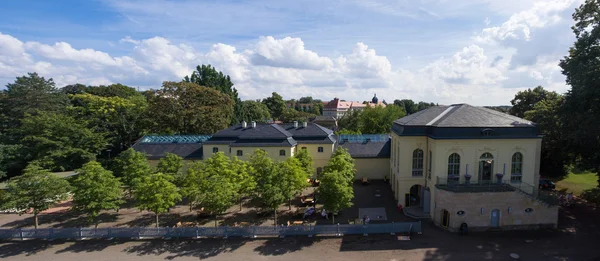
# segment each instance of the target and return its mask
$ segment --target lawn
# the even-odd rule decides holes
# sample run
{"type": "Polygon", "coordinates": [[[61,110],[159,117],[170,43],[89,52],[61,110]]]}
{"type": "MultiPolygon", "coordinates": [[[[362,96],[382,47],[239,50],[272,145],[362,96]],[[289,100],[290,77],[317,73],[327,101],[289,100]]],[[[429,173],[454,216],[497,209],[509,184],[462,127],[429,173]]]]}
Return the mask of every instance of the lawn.
{"type": "Polygon", "coordinates": [[[578,196],[585,190],[597,187],[598,183],[598,178],[595,173],[587,172],[577,174],[573,173],[569,173],[567,177],[561,180],[556,182],[556,189],[559,190],[565,189],[573,193],[578,196]]]}

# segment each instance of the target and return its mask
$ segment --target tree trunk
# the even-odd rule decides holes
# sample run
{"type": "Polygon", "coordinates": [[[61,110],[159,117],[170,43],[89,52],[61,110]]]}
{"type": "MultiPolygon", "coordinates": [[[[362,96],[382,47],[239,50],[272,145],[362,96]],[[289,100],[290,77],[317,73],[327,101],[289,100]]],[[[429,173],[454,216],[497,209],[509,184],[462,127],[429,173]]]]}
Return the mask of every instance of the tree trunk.
{"type": "Polygon", "coordinates": [[[34,226],[36,230],[38,227],[38,215],[37,211],[34,211],[34,226]]]}
{"type": "Polygon", "coordinates": [[[160,214],[156,213],[156,226],[158,229],[159,225],[159,215],[160,214]]]}
{"type": "Polygon", "coordinates": [[[332,224],[335,224],[335,216],[333,212],[331,213],[332,217],[332,224]]]}
{"type": "Polygon", "coordinates": [[[240,211],[242,211],[242,202],[243,198],[241,195],[239,200],[240,204],[240,211]]]}
{"type": "Polygon", "coordinates": [[[291,203],[292,199],[290,198],[288,203],[289,209],[290,211],[291,209],[291,203]]]}
{"type": "Polygon", "coordinates": [[[217,222],[217,214],[215,214],[215,219],[214,220],[215,224],[215,228],[217,228],[218,227],[217,222]]]}
{"type": "Polygon", "coordinates": [[[277,211],[275,208],[274,213],[274,225],[276,228],[277,224],[277,211]]]}

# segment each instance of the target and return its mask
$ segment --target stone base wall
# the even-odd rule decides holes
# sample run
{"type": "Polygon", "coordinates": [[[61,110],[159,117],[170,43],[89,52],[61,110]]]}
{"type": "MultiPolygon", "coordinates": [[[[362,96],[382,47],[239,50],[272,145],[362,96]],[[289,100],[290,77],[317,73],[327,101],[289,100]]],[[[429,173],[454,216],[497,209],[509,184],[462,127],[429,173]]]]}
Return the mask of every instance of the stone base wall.
{"type": "Polygon", "coordinates": [[[478,230],[486,230],[492,228],[492,211],[497,209],[499,216],[499,227],[496,229],[505,230],[532,229],[543,227],[551,227],[556,228],[558,220],[558,206],[549,206],[517,191],[511,192],[458,193],[451,192],[436,188],[433,188],[436,190],[434,194],[434,206],[432,215],[432,219],[435,224],[439,226],[446,227],[442,224],[443,210],[447,210],[449,215],[448,230],[453,231],[458,231],[462,223],[467,223],[469,231],[478,230]],[[459,211],[463,211],[462,215],[457,214],[459,211]],[[527,209],[531,209],[528,213],[527,209]]]}

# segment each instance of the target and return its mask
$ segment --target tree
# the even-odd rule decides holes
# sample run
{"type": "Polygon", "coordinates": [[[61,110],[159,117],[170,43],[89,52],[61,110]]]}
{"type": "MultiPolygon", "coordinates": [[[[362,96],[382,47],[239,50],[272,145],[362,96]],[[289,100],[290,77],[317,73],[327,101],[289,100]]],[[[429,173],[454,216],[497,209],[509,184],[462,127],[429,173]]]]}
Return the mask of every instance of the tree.
{"type": "Polygon", "coordinates": [[[181,200],[181,195],[180,195],[177,187],[172,183],[172,179],[170,176],[160,173],[156,173],[142,179],[137,186],[134,195],[136,200],[137,206],[140,210],[147,210],[155,213],[156,223],[156,227],[159,228],[159,214],[168,212],[169,208],[175,206],[177,202],[181,200]]]}
{"type": "Polygon", "coordinates": [[[151,167],[148,162],[144,153],[138,152],[133,149],[134,148],[129,148],[121,153],[116,160],[116,171],[117,176],[121,177],[124,185],[128,186],[129,192],[136,190],[138,185],[153,172],[151,167]]]}
{"type": "Polygon", "coordinates": [[[309,150],[299,149],[294,156],[299,162],[309,178],[311,176],[314,174],[313,161],[313,160],[308,151],[309,150]]]}
{"type": "Polygon", "coordinates": [[[276,119],[279,119],[282,115],[286,109],[285,101],[283,100],[282,96],[275,92],[273,92],[271,97],[266,97],[268,98],[263,99],[262,103],[266,105],[270,112],[271,116],[272,116],[276,119]]]}
{"type": "Polygon", "coordinates": [[[288,200],[288,206],[291,211],[291,200],[296,196],[301,193],[303,189],[307,187],[309,183],[308,184],[307,180],[309,176],[306,170],[298,159],[294,157],[290,157],[284,161],[277,163],[275,173],[279,176],[274,181],[273,185],[278,185],[281,192],[288,200]]]}
{"type": "Polygon", "coordinates": [[[319,196],[319,200],[323,203],[324,209],[332,213],[332,222],[335,223],[335,214],[342,210],[350,207],[353,205],[352,201],[354,197],[354,193],[352,184],[348,184],[344,175],[334,169],[333,171],[323,173],[318,190],[319,196]]]}
{"type": "Polygon", "coordinates": [[[104,169],[97,161],[92,161],[85,164],[82,168],[77,170],[77,175],[73,182],[73,209],[86,213],[89,221],[98,227],[97,218],[101,210],[117,210],[123,202],[122,197],[121,183],[113,176],[112,172],[104,169]]]}
{"type": "Polygon", "coordinates": [[[254,121],[259,122],[265,122],[272,118],[268,108],[267,109],[266,105],[258,101],[248,100],[241,102],[241,120],[248,122],[254,121]]]}
{"type": "Polygon", "coordinates": [[[537,86],[536,88],[518,92],[513,100],[511,100],[512,107],[510,109],[510,114],[522,118],[524,118],[527,111],[533,110],[534,107],[537,103],[546,99],[551,99],[559,94],[550,92],[546,90],[541,86],[537,86]],[[553,97],[547,97],[551,95],[553,97]]]}
{"type": "Polygon", "coordinates": [[[395,106],[389,106],[385,107],[379,106],[368,106],[361,112],[359,120],[360,132],[364,134],[368,134],[389,133],[391,130],[393,122],[398,119],[406,115],[403,110],[399,107],[395,106]]]}
{"type": "Polygon", "coordinates": [[[394,100],[394,105],[399,106],[397,107],[403,108],[407,115],[413,114],[419,110],[418,108],[418,104],[414,104],[416,103],[412,100],[410,99],[403,99],[401,100],[394,100]]]}
{"type": "Polygon", "coordinates": [[[568,163],[568,154],[564,149],[567,145],[564,138],[564,131],[563,122],[560,116],[560,109],[564,100],[563,97],[553,92],[549,92],[550,95],[546,95],[546,99],[538,101],[531,110],[525,112],[525,119],[535,122],[541,133],[544,136],[542,144],[540,166],[540,171],[543,176],[556,177],[562,177],[567,175],[568,170],[566,166],[568,163]]]}
{"type": "Polygon", "coordinates": [[[353,159],[345,148],[338,147],[333,154],[324,168],[324,172],[332,172],[336,171],[345,178],[348,184],[352,184],[355,178],[356,171],[354,163],[354,159],[353,159]]]}
{"type": "Polygon", "coordinates": [[[252,174],[255,171],[249,162],[240,160],[235,156],[231,162],[232,171],[233,170],[235,175],[233,183],[237,186],[237,193],[239,198],[240,208],[240,212],[242,209],[242,201],[243,197],[250,196],[254,191],[256,187],[256,182],[252,174]]]}
{"type": "Polygon", "coordinates": [[[291,122],[295,121],[304,122],[308,121],[308,119],[315,116],[309,113],[295,110],[296,109],[285,109],[281,115],[280,114],[279,120],[283,121],[284,122],[291,122]]]}
{"type": "Polygon", "coordinates": [[[23,175],[12,178],[7,185],[4,196],[5,202],[2,207],[4,209],[17,209],[19,216],[31,210],[34,216],[34,225],[37,230],[38,226],[38,214],[48,209],[55,204],[66,199],[69,188],[69,183],[63,179],[53,175],[47,170],[33,164],[25,169],[23,175]]]}
{"type": "Polygon", "coordinates": [[[268,157],[266,152],[262,150],[257,150],[250,156],[250,165],[253,167],[254,171],[253,175],[256,181],[256,190],[255,197],[268,209],[274,212],[274,225],[277,226],[277,210],[281,204],[285,203],[288,199],[282,187],[282,176],[277,171],[278,167],[273,163],[272,159],[268,157]]]}
{"type": "Polygon", "coordinates": [[[63,171],[75,169],[90,161],[95,160],[97,155],[106,147],[107,143],[104,133],[91,130],[85,121],[79,120],[64,114],[60,114],[40,111],[35,115],[28,115],[22,120],[20,128],[16,132],[23,138],[19,141],[22,146],[20,154],[20,160],[23,166],[30,162],[34,162],[42,167],[55,171],[63,171]]]}
{"type": "Polygon", "coordinates": [[[301,97],[298,101],[298,103],[308,104],[312,104],[314,101],[312,97],[311,96],[307,96],[305,97],[301,97]]]}
{"type": "Polygon", "coordinates": [[[164,82],[162,89],[148,93],[149,108],[148,109],[149,116],[155,124],[153,132],[157,133],[186,134],[211,134],[228,127],[231,122],[234,102],[229,96],[218,91],[207,87],[203,87],[193,83],[183,82],[164,82]]]}
{"type": "Polygon", "coordinates": [[[234,108],[232,118],[231,124],[236,124],[242,121],[243,107],[242,109],[241,101],[238,96],[238,93],[231,80],[230,77],[217,70],[209,64],[209,65],[196,66],[196,71],[192,72],[192,76],[185,76],[183,81],[194,83],[198,85],[207,87],[215,89],[227,95],[232,99],[234,108]]]}
{"type": "Polygon", "coordinates": [[[340,129],[346,129],[350,131],[360,132],[361,131],[360,120],[361,111],[357,110],[352,110],[344,114],[338,121],[338,125],[340,129]]]}
{"type": "Polygon", "coordinates": [[[164,174],[172,176],[175,183],[177,185],[181,184],[182,179],[183,179],[182,175],[182,171],[184,163],[183,162],[183,158],[175,154],[171,153],[165,153],[165,156],[160,159],[157,165],[156,171],[164,174]]]}
{"type": "Polygon", "coordinates": [[[572,87],[565,96],[564,104],[561,110],[565,126],[565,138],[568,144],[566,148],[577,160],[582,167],[593,169],[600,176],[600,127],[600,79],[600,33],[600,2],[596,0],[586,0],[573,14],[575,24],[572,28],[576,38],[574,45],[570,48],[569,53],[559,64],[566,78],[566,82],[572,87]]]}
{"type": "Polygon", "coordinates": [[[238,194],[240,183],[237,183],[238,179],[237,169],[233,167],[230,159],[222,151],[214,154],[209,158],[205,160],[202,164],[196,164],[192,167],[188,169],[188,174],[186,178],[186,194],[195,206],[200,206],[205,210],[215,215],[215,228],[217,225],[217,216],[225,211],[234,204],[235,200],[238,199],[238,194]]]}
{"type": "Polygon", "coordinates": [[[117,97],[126,99],[137,96],[141,96],[139,92],[134,88],[122,84],[116,83],[118,84],[113,84],[106,86],[100,85],[102,86],[90,86],[86,88],[85,92],[94,95],[102,97],[117,97]]]}
{"type": "Polygon", "coordinates": [[[15,168],[15,166],[19,160],[19,153],[21,150],[22,145],[10,145],[0,144],[0,179],[2,179],[7,176],[8,176],[8,172],[15,168]]]}
{"type": "MultiPolygon", "coordinates": [[[[74,104],[78,104],[73,109],[77,114],[79,118],[88,122],[93,126],[96,131],[107,133],[112,144],[111,147],[116,154],[126,148],[131,147],[138,138],[146,133],[149,125],[149,119],[145,117],[148,104],[144,96],[135,93],[126,97],[112,96],[106,97],[85,93],[83,94],[75,94],[69,96],[74,104]]],[[[130,88],[120,84],[121,88],[130,88]]]]}
{"type": "MultiPolygon", "coordinates": [[[[29,73],[25,76],[17,77],[15,81],[6,85],[6,90],[3,91],[4,94],[0,100],[0,106],[2,109],[2,121],[0,133],[6,134],[8,130],[19,128],[21,119],[27,114],[34,115],[39,111],[50,112],[64,112],[68,103],[67,96],[55,87],[55,82],[51,79],[46,79],[40,76],[36,73],[29,73]]],[[[14,142],[22,137],[16,137],[11,140],[14,142]]]]}

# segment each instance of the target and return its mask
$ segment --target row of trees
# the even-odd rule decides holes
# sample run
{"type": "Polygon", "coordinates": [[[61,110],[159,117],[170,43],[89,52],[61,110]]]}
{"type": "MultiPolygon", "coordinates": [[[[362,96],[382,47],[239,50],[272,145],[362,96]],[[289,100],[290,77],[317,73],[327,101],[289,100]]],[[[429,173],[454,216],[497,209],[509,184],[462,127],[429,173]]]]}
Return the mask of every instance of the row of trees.
{"type": "MultiPolygon", "coordinates": [[[[185,197],[192,208],[198,208],[215,215],[215,227],[217,223],[217,217],[235,204],[242,202],[243,197],[252,197],[258,199],[265,209],[273,211],[276,225],[278,207],[287,202],[291,205],[291,200],[310,184],[306,181],[313,174],[312,159],[306,150],[301,150],[294,156],[280,162],[275,162],[262,150],[256,150],[247,162],[235,158],[231,159],[220,152],[205,160],[192,163],[184,173],[183,159],[173,154],[168,154],[160,160],[156,168],[152,168],[148,163],[144,154],[128,148],[116,160],[118,166],[114,172],[104,169],[101,164],[95,161],[90,161],[77,170],[78,174],[70,183],[35,164],[29,165],[21,176],[12,178],[8,183],[6,191],[2,199],[1,209],[13,209],[22,214],[30,211],[34,215],[35,227],[38,227],[38,214],[58,202],[66,199],[69,191],[73,195],[73,210],[85,213],[92,224],[98,225],[97,218],[102,210],[118,210],[123,202],[124,194],[133,199],[140,210],[146,210],[155,213],[157,228],[159,224],[159,214],[165,213],[185,197]]],[[[325,169],[322,182],[323,190],[322,194],[326,207],[336,212],[351,205],[353,194],[351,184],[354,174],[353,161],[345,150],[339,149],[325,169]]]]}

